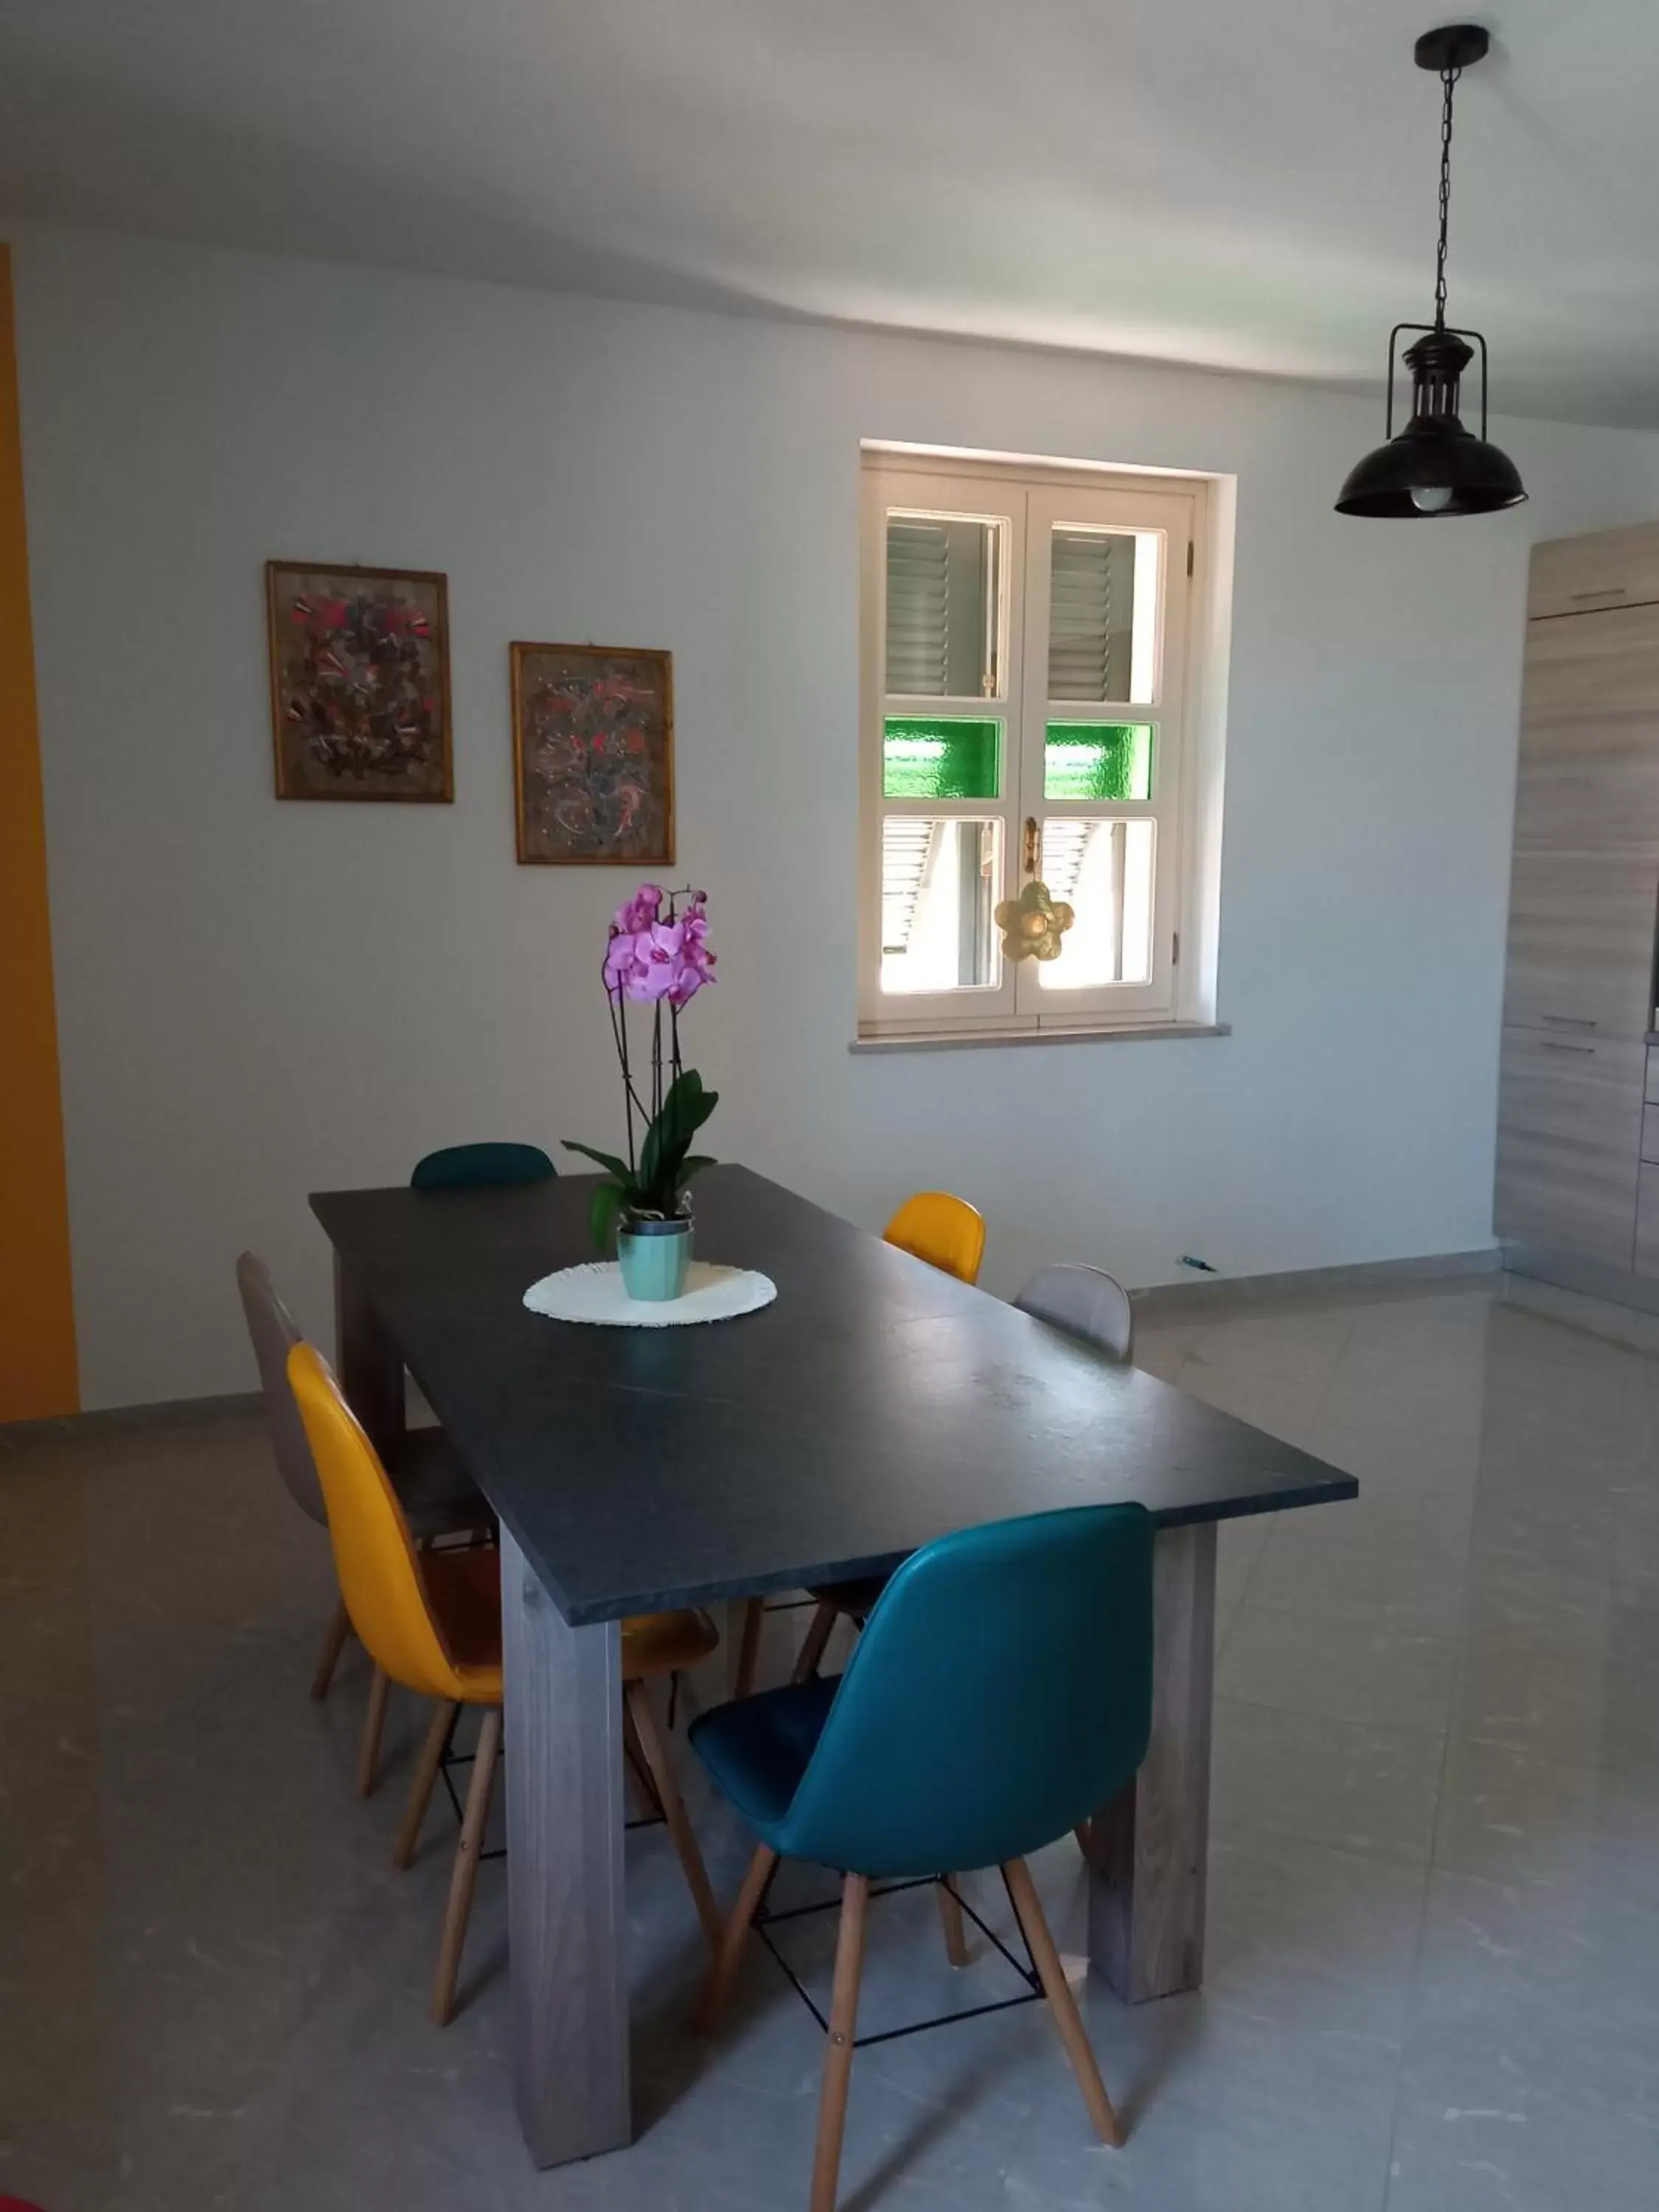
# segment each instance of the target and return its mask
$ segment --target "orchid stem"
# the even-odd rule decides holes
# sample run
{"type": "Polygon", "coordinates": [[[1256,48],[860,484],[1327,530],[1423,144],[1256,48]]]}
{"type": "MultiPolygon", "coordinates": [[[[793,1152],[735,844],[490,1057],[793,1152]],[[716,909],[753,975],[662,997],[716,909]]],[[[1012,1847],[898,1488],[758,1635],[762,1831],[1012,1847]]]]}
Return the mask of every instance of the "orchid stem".
{"type": "Polygon", "coordinates": [[[626,1014],[621,994],[606,991],[606,998],[623,1079],[628,1151],[630,1175],[636,1173],[636,1164],[634,1122],[634,1109],[638,1102],[631,1075],[628,1050],[626,1014]]]}

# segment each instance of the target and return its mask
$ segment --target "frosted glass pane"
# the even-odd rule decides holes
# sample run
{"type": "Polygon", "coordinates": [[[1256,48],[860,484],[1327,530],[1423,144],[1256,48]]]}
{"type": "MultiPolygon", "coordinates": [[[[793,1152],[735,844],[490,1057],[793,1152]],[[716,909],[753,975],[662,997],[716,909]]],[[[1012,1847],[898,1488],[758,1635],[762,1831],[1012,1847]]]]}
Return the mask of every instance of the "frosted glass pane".
{"type": "Polygon", "coordinates": [[[884,733],[884,795],[889,798],[994,799],[1000,795],[1000,722],[996,720],[938,718],[887,718],[884,733]]]}
{"type": "Polygon", "coordinates": [[[887,994],[993,988],[1001,981],[1001,948],[992,922],[1001,878],[1001,823],[997,821],[896,814],[884,817],[881,988],[887,994]]]}
{"type": "Polygon", "coordinates": [[[887,518],[886,690],[888,695],[979,697],[998,696],[1003,526],[994,520],[893,513],[887,518]]]}
{"type": "Polygon", "coordinates": [[[1050,799],[1118,800],[1149,800],[1152,794],[1153,726],[1147,724],[1092,724],[1050,721],[1045,729],[1044,797],[1050,799]]]}
{"type": "Polygon", "coordinates": [[[1049,817],[1042,826],[1042,877],[1054,900],[1071,903],[1076,917],[1058,959],[1038,967],[1040,984],[1045,991],[1079,990],[1115,984],[1139,985],[1151,981],[1154,900],[1155,825],[1152,821],[1049,817]]]}

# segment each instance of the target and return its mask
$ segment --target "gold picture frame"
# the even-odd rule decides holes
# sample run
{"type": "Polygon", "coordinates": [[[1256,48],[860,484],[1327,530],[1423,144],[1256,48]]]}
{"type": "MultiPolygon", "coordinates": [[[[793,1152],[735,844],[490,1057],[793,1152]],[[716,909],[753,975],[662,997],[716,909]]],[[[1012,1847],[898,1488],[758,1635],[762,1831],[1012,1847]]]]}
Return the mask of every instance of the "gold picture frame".
{"type": "Polygon", "coordinates": [[[454,799],[447,576],[440,572],[392,569],[343,563],[269,561],[264,567],[276,796],[282,799],[448,803],[454,799]]]}
{"type": "Polygon", "coordinates": [[[510,647],[517,858],[524,865],[672,867],[675,856],[672,655],[665,650],[515,641],[510,647]]]}

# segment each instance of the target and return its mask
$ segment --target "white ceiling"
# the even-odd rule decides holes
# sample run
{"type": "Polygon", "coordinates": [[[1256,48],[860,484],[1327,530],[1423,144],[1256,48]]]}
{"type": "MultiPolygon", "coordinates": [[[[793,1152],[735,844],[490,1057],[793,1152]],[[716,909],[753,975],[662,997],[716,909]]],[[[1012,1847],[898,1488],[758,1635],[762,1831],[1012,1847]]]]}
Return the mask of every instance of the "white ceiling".
{"type": "MultiPolygon", "coordinates": [[[[1431,0],[0,0],[0,211],[621,295],[1007,338],[1345,382],[1375,383],[1390,323],[1431,309],[1439,85],[1412,65],[1412,40],[1438,19],[1431,0]]],[[[1659,7],[1651,0],[1505,0],[1481,10],[1494,50],[1460,90],[1454,180],[1450,311],[1487,331],[1498,408],[1584,421],[1659,424],[1659,7]]]]}

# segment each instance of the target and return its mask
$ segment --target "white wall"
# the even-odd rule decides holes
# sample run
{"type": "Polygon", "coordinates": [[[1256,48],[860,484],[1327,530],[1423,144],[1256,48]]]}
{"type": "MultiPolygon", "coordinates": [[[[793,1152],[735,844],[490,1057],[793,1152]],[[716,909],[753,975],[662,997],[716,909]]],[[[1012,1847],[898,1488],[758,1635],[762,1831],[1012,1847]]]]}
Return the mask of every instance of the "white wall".
{"type": "Polygon", "coordinates": [[[722,975],[691,1017],[696,1059],[724,1094],[712,1145],[874,1226],[906,1190],[940,1183],[972,1194],[989,1217],[991,1286],[1008,1289],[1042,1257],[1094,1258],[1137,1283],[1171,1278],[1184,1252],[1242,1273],[1469,1249],[1489,1242],[1495,1069],[1524,568],[1529,540],[1659,514],[1659,438],[1503,422],[1534,497],[1516,514],[1437,527],[1350,522],[1330,510],[1346,466],[1381,435],[1377,408],[1284,384],[648,308],[22,227],[15,257],[26,455],[81,1350],[91,1406],[248,1387],[230,1263],[244,1243],[264,1249],[313,1328],[328,1328],[326,1253],[304,1203],[310,1188],[401,1180],[424,1148],[466,1137],[615,1134],[615,1087],[595,965],[621,875],[518,868],[514,860],[506,643],[516,636],[662,645],[675,653],[682,872],[709,888],[722,975]],[[1236,472],[1239,483],[1219,1006],[1231,1038],[853,1057],[857,493],[861,436],[1236,472]],[[451,579],[457,794],[453,809],[277,805],[271,793],[260,567],[270,556],[444,568],[451,579]]]}

